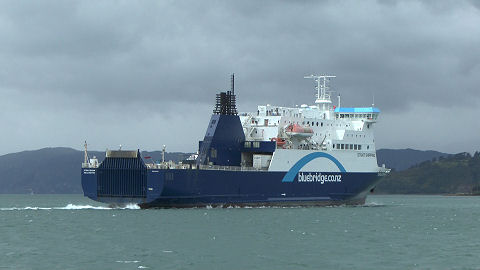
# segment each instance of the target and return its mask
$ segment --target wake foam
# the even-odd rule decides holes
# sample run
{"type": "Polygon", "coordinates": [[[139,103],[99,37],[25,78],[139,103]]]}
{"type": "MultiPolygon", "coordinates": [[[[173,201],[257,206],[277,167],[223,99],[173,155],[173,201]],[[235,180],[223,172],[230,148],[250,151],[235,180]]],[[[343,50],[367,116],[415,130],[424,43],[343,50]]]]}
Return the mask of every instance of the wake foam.
{"type": "Polygon", "coordinates": [[[365,203],[364,205],[361,205],[361,207],[385,207],[386,205],[381,203],[373,202],[367,202],[369,203],[365,203]]]}

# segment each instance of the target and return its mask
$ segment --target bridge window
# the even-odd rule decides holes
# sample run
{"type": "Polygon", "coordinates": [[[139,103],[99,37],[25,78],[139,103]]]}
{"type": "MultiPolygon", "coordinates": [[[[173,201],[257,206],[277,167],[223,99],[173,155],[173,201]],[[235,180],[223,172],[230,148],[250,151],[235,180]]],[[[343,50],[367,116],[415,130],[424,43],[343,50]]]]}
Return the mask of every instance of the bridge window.
{"type": "Polygon", "coordinates": [[[253,142],[253,148],[260,148],[260,142],[253,142]]]}
{"type": "Polygon", "coordinates": [[[246,141],[244,144],[244,147],[247,148],[251,148],[251,142],[246,141]]]}
{"type": "Polygon", "coordinates": [[[345,149],[344,146],[344,144],[341,144],[341,148],[342,150],[345,149]]]}

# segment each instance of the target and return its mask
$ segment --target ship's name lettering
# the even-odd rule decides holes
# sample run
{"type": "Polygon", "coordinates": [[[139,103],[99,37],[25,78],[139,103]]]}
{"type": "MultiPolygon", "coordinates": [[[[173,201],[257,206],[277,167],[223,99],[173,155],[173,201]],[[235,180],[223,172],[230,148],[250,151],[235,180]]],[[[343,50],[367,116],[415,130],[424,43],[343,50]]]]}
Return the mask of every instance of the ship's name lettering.
{"type": "Polygon", "coordinates": [[[357,153],[357,157],[376,157],[376,154],[374,153],[357,153]]]}
{"type": "Polygon", "coordinates": [[[95,174],[95,169],[84,169],[84,174],[95,174]]]}
{"type": "Polygon", "coordinates": [[[332,174],[312,173],[307,173],[299,172],[298,175],[298,182],[318,182],[321,184],[323,184],[327,182],[341,182],[342,176],[343,175],[337,174],[332,174]]]}

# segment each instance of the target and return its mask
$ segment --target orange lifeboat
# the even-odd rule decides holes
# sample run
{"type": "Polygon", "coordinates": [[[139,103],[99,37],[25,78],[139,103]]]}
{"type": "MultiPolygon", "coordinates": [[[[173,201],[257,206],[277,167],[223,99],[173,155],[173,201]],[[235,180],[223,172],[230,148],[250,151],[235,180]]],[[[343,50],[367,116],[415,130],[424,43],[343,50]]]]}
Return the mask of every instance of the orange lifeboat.
{"type": "Polygon", "coordinates": [[[276,137],[278,138],[272,138],[271,141],[275,141],[277,145],[277,147],[282,147],[283,149],[286,143],[285,139],[280,138],[276,137]]]}
{"type": "Polygon", "coordinates": [[[291,124],[285,129],[285,133],[289,136],[294,137],[311,137],[313,134],[313,129],[309,127],[302,127],[301,125],[295,124],[291,124]]]}

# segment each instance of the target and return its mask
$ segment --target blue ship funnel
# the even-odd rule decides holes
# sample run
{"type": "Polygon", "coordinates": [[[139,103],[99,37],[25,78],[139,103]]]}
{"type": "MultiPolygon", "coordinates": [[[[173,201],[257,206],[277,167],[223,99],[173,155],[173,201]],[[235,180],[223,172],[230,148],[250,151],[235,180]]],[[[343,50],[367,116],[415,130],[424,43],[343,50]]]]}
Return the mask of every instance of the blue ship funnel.
{"type": "Polygon", "coordinates": [[[233,91],[228,91],[217,94],[217,101],[214,113],[211,118],[203,141],[200,142],[199,147],[199,155],[197,159],[197,165],[209,165],[207,164],[226,166],[240,166],[241,162],[241,147],[245,139],[245,137],[239,116],[238,117],[235,102],[235,96],[233,91]]]}

